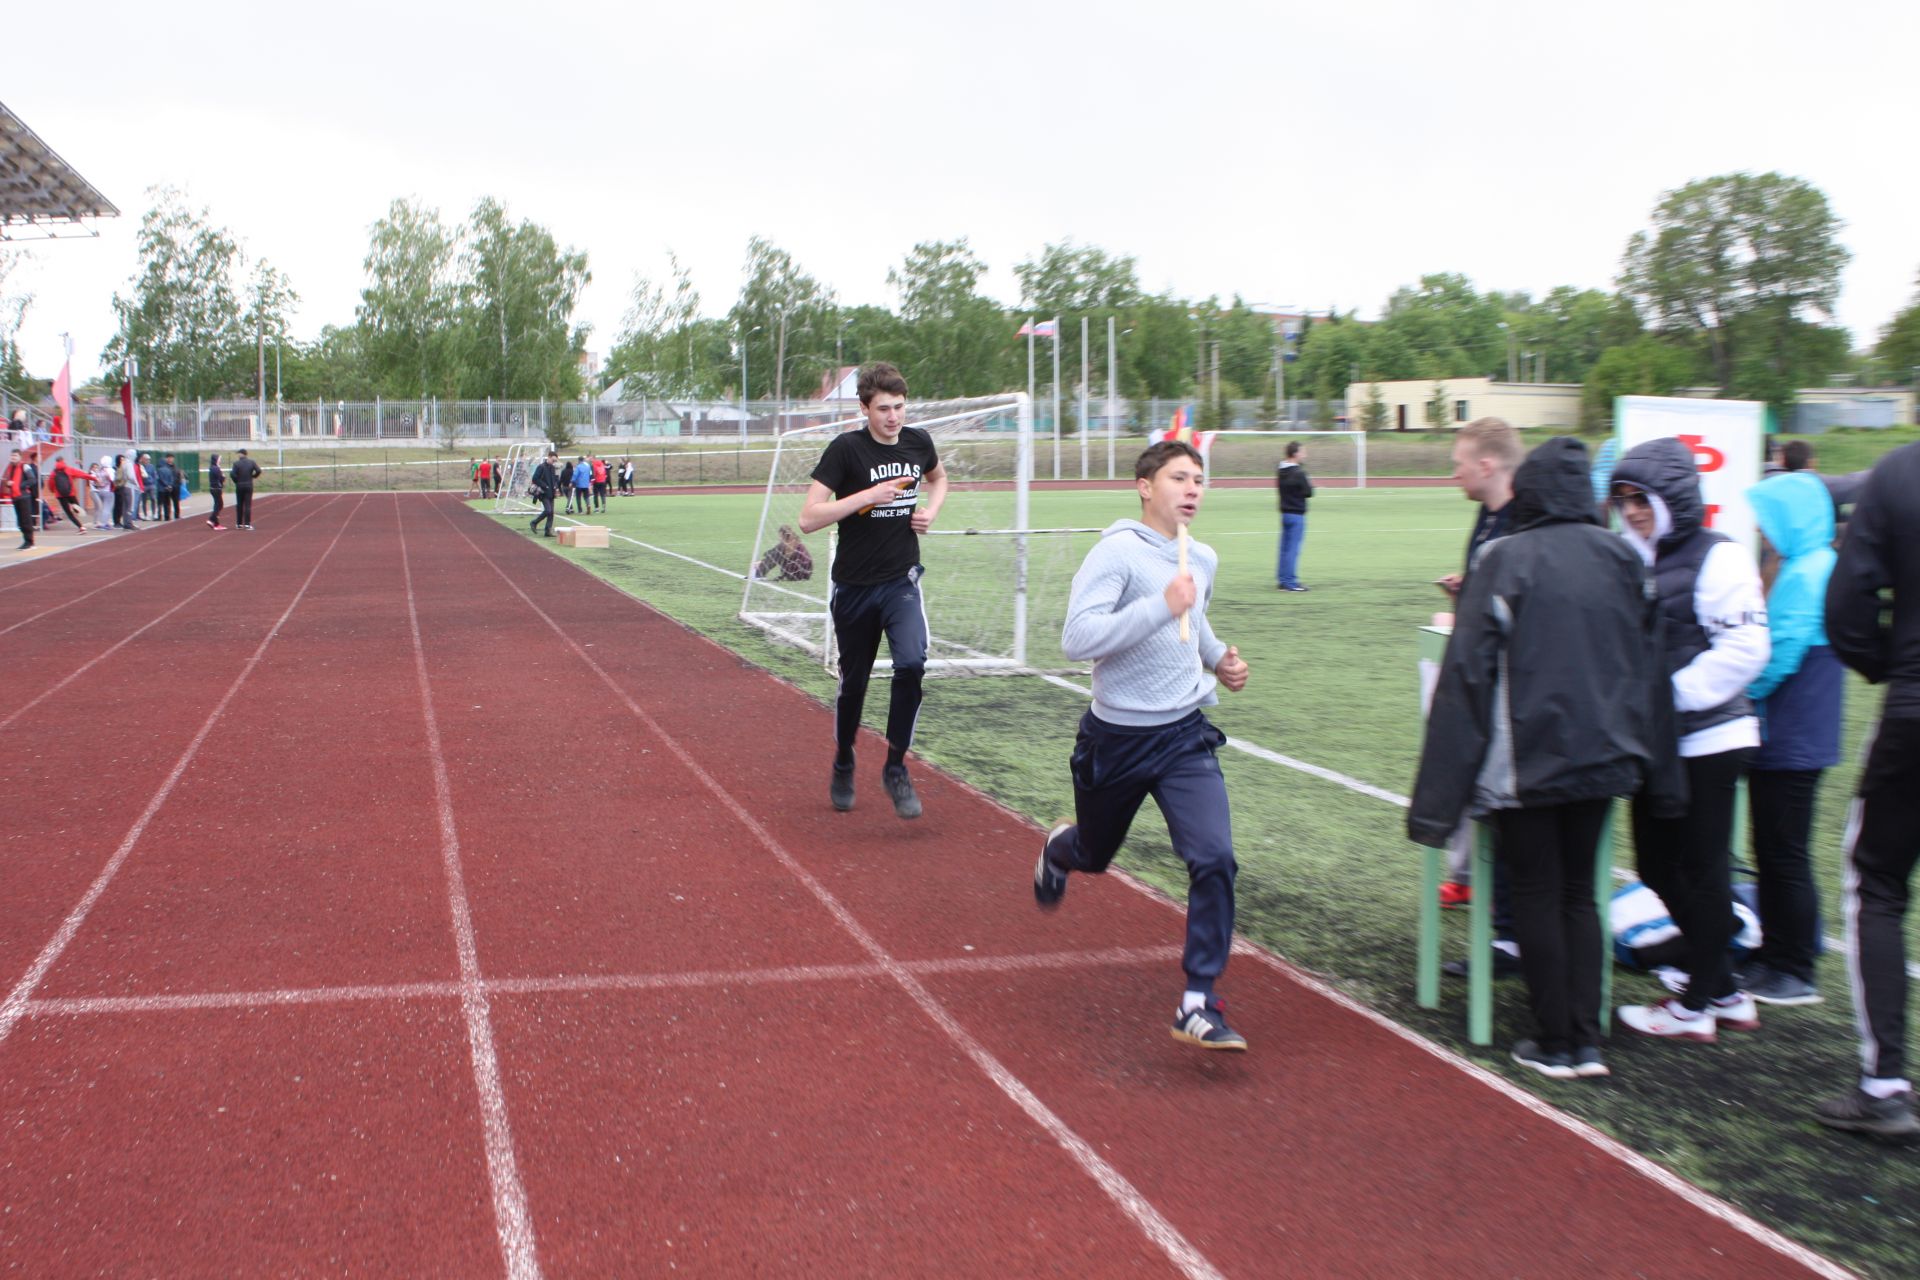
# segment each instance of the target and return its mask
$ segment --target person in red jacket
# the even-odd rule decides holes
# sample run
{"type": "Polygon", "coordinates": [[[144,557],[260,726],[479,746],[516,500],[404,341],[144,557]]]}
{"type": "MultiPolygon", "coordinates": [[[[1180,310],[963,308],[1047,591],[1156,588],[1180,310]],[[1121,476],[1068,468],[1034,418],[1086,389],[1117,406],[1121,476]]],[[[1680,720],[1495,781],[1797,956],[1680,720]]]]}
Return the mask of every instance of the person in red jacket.
{"type": "Polygon", "coordinates": [[[596,456],[591,461],[592,491],[595,510],[602,511],[606,510],[609,482],[609,470],[605,460],[596,456]]]}
{"type": "Polygon", "coordinates": [[[56,460],[51,480],[54,495],[63,513],[83,535],[88,531],[77,510],[77,500],[91,485],[89,473],[72,467],[64,457],[56,460]]]}

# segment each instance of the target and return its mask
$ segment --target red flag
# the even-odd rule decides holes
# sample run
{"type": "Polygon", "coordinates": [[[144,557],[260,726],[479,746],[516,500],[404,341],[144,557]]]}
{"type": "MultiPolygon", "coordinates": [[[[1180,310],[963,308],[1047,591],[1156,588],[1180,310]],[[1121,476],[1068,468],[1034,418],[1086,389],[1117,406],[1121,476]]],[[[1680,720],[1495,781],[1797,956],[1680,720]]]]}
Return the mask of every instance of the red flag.
{"type": "Polygon", "coordinates": [[[70,372],[70,361],[67,361],[53,385],[52,394],[55,404],[54,423],[51,438],[54,443],[63,443],[68,426],[72,419],[72,406],[70,372]]]}
{"type": "Polygon", "coordinates": [[[134,424],[133,391],[130,379],[122,382],[119,391],[120,400],[125,414],[127,425],[127,436],[130,441],[134,439],[134,424]]]}

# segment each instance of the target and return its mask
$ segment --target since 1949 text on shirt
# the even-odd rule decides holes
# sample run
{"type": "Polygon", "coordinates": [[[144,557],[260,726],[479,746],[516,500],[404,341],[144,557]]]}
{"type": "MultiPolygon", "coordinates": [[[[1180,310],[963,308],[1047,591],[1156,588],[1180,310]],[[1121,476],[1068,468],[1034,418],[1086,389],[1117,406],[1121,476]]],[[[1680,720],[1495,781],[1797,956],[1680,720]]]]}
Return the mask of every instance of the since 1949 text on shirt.
{"type": "Polygon", "coordinates": [[[918,540],[910,521],[918,502],[921,478],[938,466],[937,452],[927,431],[905,426],[894,445],[882,445],[864,427],[838,436],[826,447],[811,477],[831,490],[836,498],[845,498],[886,479],[903,478],[912,481],[894,498],[863,513],[856,512],[838,522],[839,540],[832,571],[833,582],[850,586],[878,585],[904,577],[919,561],[918,540]]]}

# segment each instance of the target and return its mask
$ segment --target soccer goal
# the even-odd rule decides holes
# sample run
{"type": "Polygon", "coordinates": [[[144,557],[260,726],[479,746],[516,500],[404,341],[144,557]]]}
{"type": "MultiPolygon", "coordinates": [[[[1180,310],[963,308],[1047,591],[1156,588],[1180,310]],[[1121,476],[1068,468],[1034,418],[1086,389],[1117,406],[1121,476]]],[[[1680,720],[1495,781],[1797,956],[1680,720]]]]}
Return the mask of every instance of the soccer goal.
{"type": "Polygon", "coordinates": [[[531,497],[531,476],[550,447],[546,441],[533,442],[517,442],[510,445],[502,465],[502,475],[497,477],[493,513],[506,515],[528,515],[537,509],[531,497]]]}
{"type": "MultiPolygon", "coordinates": [[[[929,674],[1016,672],[1061,665],[1056,652],[1075,560],[1075,537],[1096,531],[1032,526],[1028,490],[1033,464],[1032,407],[1024,393],[975,399],[911,404],[908,425],[928,431],[951,483],[935,527],[920,544],[925,571],[921,584],[930,637],[929,674]]],[[[801,535],[798,521],[814,467],[828,442],[841,432],[862,427],[863,418],[791,430],[779,435],[753,545],[740,618],[783,642],[803,648],[831,670],[837,662],[828,607],[836,527],[801,535]],[[810,569],[795,577],[796,555],[768,556],[783,540],[805,546],[810,569]]]]}
{"type": "Polygon", "coordinates": [[[1367,437],[1365,431],[1305,431],[1224,429],[1214,432],[1209,452],[1207,473],[1210,480],[1261,478],[1271,479],[1284,457],[1285,445],[1297,440],[1307,452],[1306,466],[1316,486],[1367,488],[1367,437]]]}

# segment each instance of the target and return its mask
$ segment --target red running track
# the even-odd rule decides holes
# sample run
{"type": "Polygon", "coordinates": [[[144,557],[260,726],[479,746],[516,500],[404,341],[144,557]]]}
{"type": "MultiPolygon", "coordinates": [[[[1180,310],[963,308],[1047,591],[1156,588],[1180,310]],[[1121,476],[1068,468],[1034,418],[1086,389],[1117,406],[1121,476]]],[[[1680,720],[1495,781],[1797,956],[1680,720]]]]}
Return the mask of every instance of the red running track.
{"type": "Polygon", "coordinates": [[[921,769],[927,817],[903,824],[877,799],[878,741],[864,751],[860,805],[838,815],[824,801],[829,714],[815,702],[447,497],[347,495],[262,501],[257,535],[163,528],[111,557],[74,556],[0,597],[0,626],[140,568],[131,580],[32,622],[1,701],[38,827],[0,835],[0,1256],[29,1273],[914,1274],[1768,1276],[1836,1271],[1508,1087],[1244,947],[1227,985],[1254,1052],[1228,1059],[1179,1046],[1166,1035],[1181,932],[1179,910],[1120,877],[1077,880],[1060,914],[1036,913],[1027,880],[1039,833],[957,781],[921,769]]]}

